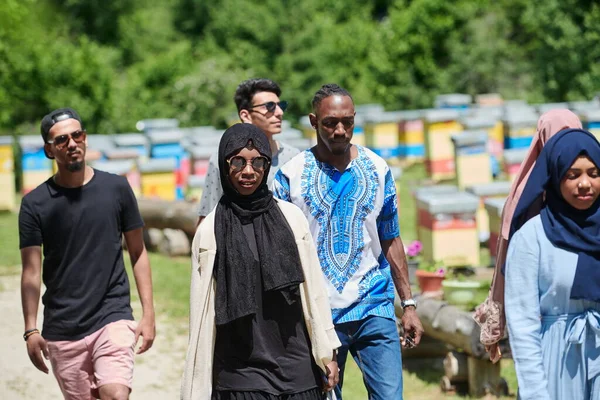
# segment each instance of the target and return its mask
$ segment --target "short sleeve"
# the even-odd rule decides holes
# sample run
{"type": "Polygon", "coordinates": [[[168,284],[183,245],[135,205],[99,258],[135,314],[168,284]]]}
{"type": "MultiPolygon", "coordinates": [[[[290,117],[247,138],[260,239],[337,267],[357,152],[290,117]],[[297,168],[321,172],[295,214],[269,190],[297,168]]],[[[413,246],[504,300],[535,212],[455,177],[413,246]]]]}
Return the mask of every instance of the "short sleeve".
{"type": "Polygon", "coordinates": [[[272,186],[272,190],[274,197],[284,201],[291,202],[290,185],[288,177],[284,174],[281,168],[277,173],[273,181],[272,186]]]}
{"type": "Polygon", "coordinates": [[[144,225],[142,218],[139,211],[137,200],[133,191],[126,178],[120,176],[121,208],[121,213],[120,217],[121,223],[121,228],[122,232],[128,232],[143,227],[144,225]]]}
{"type": "Polygon", "coordinates": [[[400,236],[400,232],[398,218],[397,199],[395,182],[393,177],[391,171],[387,169],[384,186],[384,199],[383,206],[377,220],[378,233],[380,240],[389,240],[400,236]]]}
{"type": "Polygon", "coordinates": [[[43,240],[42,231],[38,217],[29,203],[26,196],[22,200],[20,208],[18,221],[19,231],[19,248],[21,249],[32,246],[42,246],[43,240]]]}
{"type": "Polygon", "coordinates": [[[207,173],[198,212],[198,216],[205,217],[215,208],[223,194],[218,167],[217,157],[214,154],[210,159],[207,173]]]}

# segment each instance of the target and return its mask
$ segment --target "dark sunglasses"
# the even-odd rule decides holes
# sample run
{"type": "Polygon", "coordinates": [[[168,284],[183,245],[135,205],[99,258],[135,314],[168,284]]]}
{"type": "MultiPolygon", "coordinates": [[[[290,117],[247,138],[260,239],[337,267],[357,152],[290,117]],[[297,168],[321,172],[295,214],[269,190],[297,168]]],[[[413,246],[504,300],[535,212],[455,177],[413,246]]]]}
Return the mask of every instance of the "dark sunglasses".
{"type": "Polygon", "coordinates": [[[249,160],[241,156],[235,156],[226,161],[228,162],[231,172],[237,173],[241,171],[249,164],[251,165],[255,172],[263,172],[268,166],[270,162],[267,157],[259,156],[249,160]]]}
{"type": "Polygon", "coordinates": [[[79,130],[69,134],[65,134],[57,136],[52,140],[47,141],[48,144],[55,144],[56,148],[60,150],[68,144],[71,138],[76,143],[82,143],[86,138],[86,130],[79,130]]]}
{"type": "Polygon", "coordinates": [[[326,118],[321,121],[322,126],[323,126],[329,129],[334,129],[339,125],[340,121],[345,129],[349,129],[353,127],[354,125],[354,117],[345,117],[343,118],[326,118]]]}
{"type": "Polygon", "coordinates": [[[272,113],[275,112],[277,106],[279,106],[284,113],[287,109],[288,103],[287,101],[283,101],[277,102],[270,101],[268,102],[256,105],[249,107],[250,110],[257,107],[265,106],[266,109],[268,113],[272,113]]]}

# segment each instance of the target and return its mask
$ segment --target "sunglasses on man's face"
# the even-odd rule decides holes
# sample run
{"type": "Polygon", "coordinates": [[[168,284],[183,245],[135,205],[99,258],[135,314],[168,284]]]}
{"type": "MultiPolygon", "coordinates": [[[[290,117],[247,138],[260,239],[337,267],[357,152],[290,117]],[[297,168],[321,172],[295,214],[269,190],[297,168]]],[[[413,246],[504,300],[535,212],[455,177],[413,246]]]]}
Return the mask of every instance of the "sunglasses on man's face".
{"type": "Polygon", "coordinates": [[[341,122],[344,128],[345,129],[349,129],[353,127],[354,125],[354,117],[345,117],[341,118],[325,118],[321,121],[321,125],[329,129],[335,129],[338,125],[341,122]]]}
{"type": "Polygon", "coordinates": [[[229,159],[228,163],[232,172],[237,173],[241,171],[249,164],[251,165],[255,172],[262,172],[268,167],[269,163],[269,159],[263,156],[259,156],[249,160],[241,156],[234,156],[229,159]]]}
{"type": "Polygon", "coordinates": [[[76,143],[81,143],[85,140],[86,136],[86,130],[79,130],[69,134],[65,134],[57,136],[53,139],[46,142],[49,144],[55,144],[56,148],[60,150],[68,144],[71,139],[76,143]]]}
{"type": "Polygon", "coordinates": [[[279,106],[284,113],[287,108],[288,104],[288,102],[287,101],[283,101],[277,102],[270,101],[268,102],[252,106],[248,108],[251,110],[258,107],[264,106],[269,114],[275,112],[277,106],[279,106]]]}

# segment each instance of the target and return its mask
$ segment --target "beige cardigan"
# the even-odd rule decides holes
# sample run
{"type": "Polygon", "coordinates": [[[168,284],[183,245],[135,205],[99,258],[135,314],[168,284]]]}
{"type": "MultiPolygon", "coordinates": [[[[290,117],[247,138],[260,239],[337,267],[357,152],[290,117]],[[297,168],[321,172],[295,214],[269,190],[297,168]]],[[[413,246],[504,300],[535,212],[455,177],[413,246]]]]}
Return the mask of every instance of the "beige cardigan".
{"type": "MultiPolygon", "coordinates": [[[[190,324],[189,341],[181,388],[181,400],[210,400],[212,392],[212,380],[213,358],[216,332],[215,317],[215,282],[213,278],[213,268],[216,252],[216,242],[214,233],[215,211],[213,210],[200,225],[193,240],[192,249],[192,270],[190,300],[190,324]]],[[[333,325],[329,302],[317,253],[306,218],[298,207],[290,203],[277,200],[278,205],[292,229],[298,248],[305,281],[300,286],[302,308],[312,347],[312,355],[318,366],[325,372],[325,365],[331,362],[334,350],[341,346],[333,325]]]]}

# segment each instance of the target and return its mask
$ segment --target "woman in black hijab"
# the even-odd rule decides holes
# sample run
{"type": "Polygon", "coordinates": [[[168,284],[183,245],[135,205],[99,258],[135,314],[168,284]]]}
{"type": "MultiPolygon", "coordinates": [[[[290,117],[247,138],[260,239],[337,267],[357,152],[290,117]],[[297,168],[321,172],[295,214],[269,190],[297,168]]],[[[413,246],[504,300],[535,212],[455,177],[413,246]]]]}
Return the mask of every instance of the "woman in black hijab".
{"type": "MultiPolygon", "coordinates": [[[[224,194],[215,209],[200,226],[194,240],[193,255],[197,246],[200,278],[209,271],[214,285],[206,296],[202,293],[200,297],[205,303],[201,310],[214,304],[214,319],[201,312],[200,323],[192,312],[197,306],[192,292],[190,345],[182,389],[182,398],[208,398],[197,393],[207,393],[203,384],[197,382],[197,371],[191,371],[187,379],[192,384],[187,389],[186,378],[192,357],[197,358],[200,351],[193,343],[198,329],[199,342],[203,342],[202,331],[208,325],[214,325],[214,340],[211,399],[216,400],[259,400],[320,400],[337,384],[338,370],[333,350],[340,346],[332,323],[321,271],[305,217],[293,205],[274,199],[266,183],[271,161],[271,151],[267,138],[259,128],[250,124],[235,124],[224,133],[219,146],[219,167],[224,194]],[[201,236],[214,234],[214,258],[209,251],[212,246],[201,236]],[[211,233],[206,224],[214,226],[211,233]]],[[[203,285],[192,282],[192,290],[202,290],[203,285]]]]}

